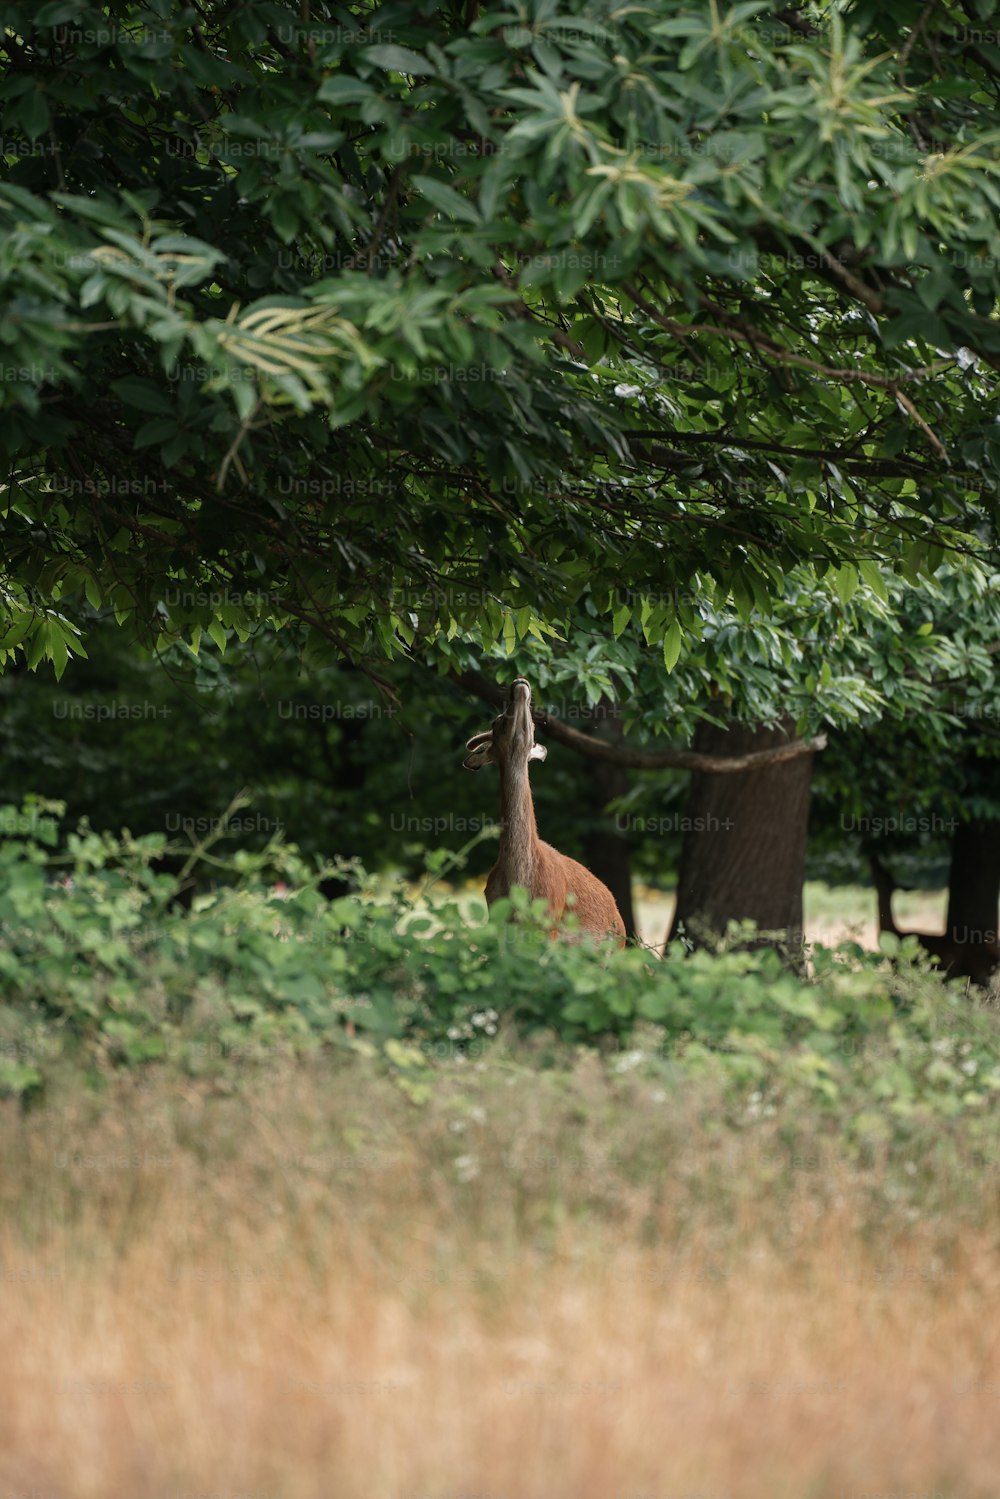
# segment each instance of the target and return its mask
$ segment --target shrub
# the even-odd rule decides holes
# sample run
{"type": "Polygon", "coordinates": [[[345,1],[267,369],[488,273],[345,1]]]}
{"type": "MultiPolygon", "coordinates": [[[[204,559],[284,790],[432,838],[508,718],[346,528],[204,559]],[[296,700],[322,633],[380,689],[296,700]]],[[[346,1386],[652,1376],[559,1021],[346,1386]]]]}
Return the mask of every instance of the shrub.
{"type": "MultiPolygon", "coordinates": [[[[416,897],[400,885],[379,888],[353,867],[353,892],[330,901],[317,888],[329,870],[309,869],[294,848],[275,840],[262,852],[216,862],[227,882],[183,906],[176,902],[184,876],[159,873],[165,839],[94,833],[87,825],[62,835],[59,804],[36,801],[0,813],[0,1089],[30,1097],[59,1058],[95,1072],[167,1059],[194,1073],[331,1046],[380,1050],[415,1099],[427,1091],[431,1061],[486,1050],[501,1028],[625,1052],[620,1065],[645,1065],[669,1078],[713,1071],[756,1109],[770,1109],[803,1088],[818,1104],[847,1107],[863,1133],[885,1133],[886,1119],[987,1110],[1000,1088],[997,1012],[930,973],[906,943],[895,953],[866,954],[855,945],[813,950],[810,978],[791,974],[771,949],[686,953],[674,943],[663,960],[638,948],[617,951],[588,941],[549,941],[544,907],[519,890],[486,920],[485,904],[416,897]]],[[[214,860],[207,840],[190,857],[214,860]]]]}

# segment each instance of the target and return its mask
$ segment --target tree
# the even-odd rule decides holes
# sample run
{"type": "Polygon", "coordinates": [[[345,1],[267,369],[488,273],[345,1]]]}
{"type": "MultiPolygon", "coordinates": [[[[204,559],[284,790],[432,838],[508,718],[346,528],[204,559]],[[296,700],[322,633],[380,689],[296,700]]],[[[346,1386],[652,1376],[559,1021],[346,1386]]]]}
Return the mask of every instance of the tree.
{"type": "MultiPolygon", "coordinates": [[[[998,809],[995,753],[993,651],[1000,627],[1000,595],[990,574],[965,564],[915,589],[889,576],[884,599],[866,586],[843,601],[829,582],[789,578],[783,603],[766,619],[703,605],[670,677],[634,618],[615,641],[606,636],[594,601],[578,611],[567,641],[488,656],[458,639],[429,653],[417,684],[404,662],[388,666],[400,706],[382,700],[361,672],[302,664],[303,631],[287,629],[229,649],[173,647],[162,664],[131,649],[112,621],[90,629],[91,656],[58,685],[15,668],[0,685],[0,751],[12,800],[31,790],[70,799],[71,821],[87,812],[98,827],[127,823],[135,832],[166,832],[183,843],[189,827],[206,828],[243,786],[251,787],[253,804],[230,831],[242,845],[266,839],[278,824],[311,856],[358,855],[371,867],[420,873],[427,846],[458,850],[495,827],[496,806],[478,779],[457,773],[462,744],[483,723],[482,710],[452,679],[490,704],[503,698],[505,679],[530,674],[540,712],[539,735],[554,750],[535,786],[543,834],[610,880],[624,909],[631,862],[651,882],[671,884],[682,861],[680,913],[690,936],[695,928],[686,894],[706,891],[716,928],[750,916],[769,929],[800,926],[801,861],[780,850],[802,849],[806,804],[784,791],[765,805],[758,791],[775,773],[683,775],[678,768],[705,765],[682,746],[716,750],[715,765],[739,766],[736,748],[766,745],[790,709],[805,740],[825,729],[830,746],[817,757],[810,844],[815,862],[838,878],[865,878],[868,849],[883,853],[898,878],[938,859],[938,878],[945,878],[950,828],[961,845],[966,894],[951,882],[963,925],[988,930],[991,809],[998,809]]],[[[786,766],[796,786],[810,763],[796,755],[786,766]]],[[[470,868],[486,870],[492,855],[474,851],[470,868]]]]}
{"type": "MultiPolygon", "coordinates": [[[[682,833],[675,928],[696,940],[721,936],[730,920],[753,920],[795,947],[801,940],[801,899],[813,755],[801,753],[829,733],[830,749],[819,757],[820,842],[840,853],[840,871],[867,878],[867,855],[918,831],[955,830],[952,928],[996,929],[997,887],[992,883],[995,858],[983,856],[991,817],[1000,814],[995,736],[981,732],[995,713],[994,659],[1000,627],[1000,595],[992,572],[967,560],[914,587],[890,573],[870,572],[870,583],[851,592],[840,573],[820,583],[807,571],[790,574],[768,617],[692,602],[693,627],[668,678],[636,618],[624,624],[616,642],[603,638],[596,605],[578,612],[567,642],[507,655],[498,647],[490,664],[501,676],[533,673],[543,702],[567,692],[582,692],[599,722],[606,701],[622,701],[627,739],[610,747],[566,723],[540,714],[541,731],[603,764],[694,770],[685,805],[664,817],[664,787],[654,780],[622,797],[619,807],[637,834],[671,827],[682,833]],[[656,735],[694,742],[695,754],[652,748],[656,735]],[[786,759],[763,765],[778,744],[786,759]]],[[[471,665],[476,652],[458,642],[438,648],[442,666],[450,664],[461,684],[496,702],[504,691],[471,665]]]]}
{"type": "MultiPolygon", "coordinates": [[[[989,817],[975,817],[959,823],[952,836],[945,932],[953,941],[973,944],[998,943],[998,906],[1000,902],[1000,814],[989,817]]],[[[994,763],[992,789],[996,803],[999,777],[994,763]]]]}
{"type": "Polygon", "coordinates": [[[983,551],[995,516],[1000,437],[994,418],[1000,278],[992,53],[956,40],[968,15],[953,3],[787,9],[774,4],[682,15],[664,1],[610,13],[602,3],[529,3],[508,11],[453,5],[334,6],[191,4],[14,0],[5,10],[3,182],[0,191],[5,497],[2,655],[63,667],[79,650],[83,597],[150,643],[250,633],[262,620],[306,622],[318,653],[375,665],[443,632],[536,641],[566,621],[586,586],[606,617],[638,612],[669,670],[693,621],[692,605],[659,603],[676,587],[766,612],[789,570],[807,561],[849,583],[881,557],[914,579],[951,547],[983,551]]]}
{"type": "MultiPolygon", "coordinates": [[[[669,939],[683,937],[695,945],[715,944],[731,922],[753,921],[766,943],[776,939],[794,957],[800,955],[803,941],[803,891],[812,757],[803,755],[796,760],[733,776],[693,775],[688,797],[676,903],[669,939]]],[[[787,723],[774,730],[703,727],[695,742],[708,753],[751,752],[788,739],[787,723]]]]}

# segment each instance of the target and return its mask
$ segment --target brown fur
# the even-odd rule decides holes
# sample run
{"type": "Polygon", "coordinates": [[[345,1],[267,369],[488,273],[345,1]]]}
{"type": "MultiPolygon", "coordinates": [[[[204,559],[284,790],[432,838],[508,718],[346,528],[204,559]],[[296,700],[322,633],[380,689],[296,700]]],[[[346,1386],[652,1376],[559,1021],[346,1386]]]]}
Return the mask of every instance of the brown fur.
{"type": "Polygon", "coordinates": [[[512,682],[507,704],[488,732],[469,739],[464,766],[476,771],[493,762],[500,770],[503,827],[498,858],[488,877],[485,890],[488,906],[508,895],[514,884],[526,887],[533,899],[544,898],[555,919],[552,936],[560,935],[560,924],[572,910],[582,931],[603,937],[613,935],[621,947],[625,941],[625,926],[610,890],[584,866],[538,838],[528,775],[529,760],[546,758],[546,748],[535,743],[529,684],[521,677],[512,682]]]}

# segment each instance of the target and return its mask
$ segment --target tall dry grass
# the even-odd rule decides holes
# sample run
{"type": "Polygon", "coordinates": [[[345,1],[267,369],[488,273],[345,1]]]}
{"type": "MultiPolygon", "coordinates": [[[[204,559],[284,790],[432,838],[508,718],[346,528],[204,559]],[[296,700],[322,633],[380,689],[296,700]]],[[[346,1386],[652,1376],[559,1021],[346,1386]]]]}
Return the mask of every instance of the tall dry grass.
{"type": "Polygon", "coordinates": [[[450,1067],[422,1109],[361,1063],[306,1067],[220,1085],[124,1080],[95,1098],[72,1090],[40,1112],[0,1119],[0,1314],[4,1343],[0,1389],[0,1495],[94,1499],[208,1495],[230,1499],[552,1499],[709,1499],[985,1499],[996,1494],[1000,1469],[1000,1254],[996,1164],[885,1154],[859,1165],[818,1133],[787,1138],[779,1118],[737,1125],[704,1089],[673,1094],[586,1056],[571,1073],[538,1070],[507,1054],[482,1069],[450,1067]]]}

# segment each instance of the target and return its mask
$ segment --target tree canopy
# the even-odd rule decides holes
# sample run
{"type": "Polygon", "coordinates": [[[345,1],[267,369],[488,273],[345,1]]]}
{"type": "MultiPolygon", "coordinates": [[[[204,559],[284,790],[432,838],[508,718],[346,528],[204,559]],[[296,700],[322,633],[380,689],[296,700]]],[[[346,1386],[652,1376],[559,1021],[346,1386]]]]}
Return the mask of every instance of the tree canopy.
{"type": "Polygon", "coordinates": [[[261,618],[304,620],[323,649],[370,661],[439,631],[516,639],[562,623],[586,586],[619,629],[635,609],[671,667],[692,619],[684,588],[766,611],[791,568],[863,570],[879,557],[914,579],[953,546],[980,552],[993,542],[1000,453],[993,374],[1000,363],[1000,154],[995,126],[1000,54],[959,4],[710,5],[682,16],[661,0],[640,8],[535,0],[514,6],[255,4],[51,0],[5,7],[0,204],[5,488],[2,655],[63,666],[79,649],[79,600],[113,611],[148,640],[250,631],[261,618]]]}

